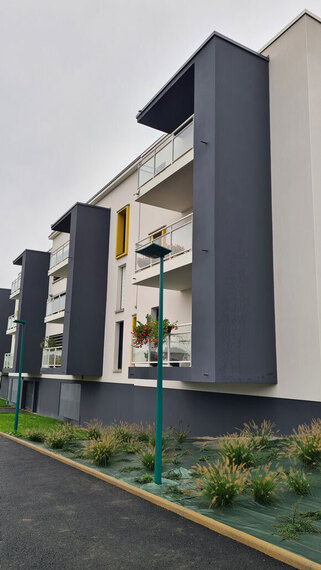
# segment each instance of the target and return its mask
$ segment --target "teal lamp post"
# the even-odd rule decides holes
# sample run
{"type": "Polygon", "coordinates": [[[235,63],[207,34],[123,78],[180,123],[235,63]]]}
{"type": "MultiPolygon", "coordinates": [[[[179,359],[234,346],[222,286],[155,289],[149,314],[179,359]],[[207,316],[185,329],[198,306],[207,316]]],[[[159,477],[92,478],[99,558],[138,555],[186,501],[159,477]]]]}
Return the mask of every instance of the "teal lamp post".
{"type": "Polygon", "coordinates": [[[19,412],[19,408],[21,388],[21,381],[22,367],[23,353],[24,337],[24,333],[26,322],[26,321],[19,319],[15,319],[14,322],[21,325],[22,326],[21,339],[20,349],[19,368],[19,372],[17,389],[16,404],[14,422],[14,431],[17,431],[18,425],[19,412]]]}
{"type": "Polygon", "coordinates": [[[156,406],[156,419],[155,442],[155,457],[154,480],[155,484],[161,485],[162,459],[162,404],[163,396],[162,392],[163,376],[163,274],[164,258],[171,250],[154,242],[152,242],[136,250],[136,253],[155,259],[159,258],[160,262],[159,293],[159,304],[158,327],[158,340],[157,363],[157,383],[156,406]]]}

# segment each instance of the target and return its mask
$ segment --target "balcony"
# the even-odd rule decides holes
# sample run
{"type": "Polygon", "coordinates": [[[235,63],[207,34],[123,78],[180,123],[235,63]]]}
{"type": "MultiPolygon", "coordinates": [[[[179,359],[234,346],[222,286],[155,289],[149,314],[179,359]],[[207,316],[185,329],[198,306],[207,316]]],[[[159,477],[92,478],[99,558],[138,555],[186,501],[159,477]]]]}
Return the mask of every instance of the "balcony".
{"type": "Polygon", "coordinates": [[[67,270],[69,254],[69,240],[61,246],[52,252],[51,251],[50,260],[48,275],[62,278],[67,276],[67,270]]]}
{"type": "Polygon", "coordinates": [[[6,369],[12,369],[13,367],[13,362],[14,354],[12,353],[5,353],[4,358],[4,363],[3,368],[6,369]]]}
{"type": "Polygon", "coordinates": [[[55,297],[49,298],[47,302],[46,311],[45,323],[51,322],[60,323],[64,323],[65,305],[66,295],[67,294],[63,293],[55,297]]]}
{"type": "Polygon", "coordinates": [[[12,282],[11,290],[10,299],[17,299],[19,298],[21,283],[21,272],[16,279],[12,282]]]}
{"type": "Polygon", "coordinates": [[[42,368],[61,368],[62,348],[60,347],[51,347],[49,348],[44,348],[43,350],[42,361],[42,368]]]}
{"type": "Polygon", "coordinates": [[[144,158],[138,169],[138,196],[136,200],[140,202],[181,212],[185,211],[192,208],[193,200],[193,121],[191,117],[184,123],[173,133],[164,138],[151,154],[144,158]]]}
{"type": "MultiPolygon", "coordinates": [[[[191,323],[179,324],[164,340],[163,347],[163,366],[182,367],[191,367],[191,323]]],[[[132,357],[131,355],[132,366],[157,366],[157,347],[152,343],[148,343],[138,347],[132,344],[132,357]]]]}
{"type": "Polygon", "coordinates": [[[17,318],[16,315],[12,315],[10,316],[9,316],[8,320],[6,333],[7,335],[14,334],[16,333],[17,325],[14,321],[17,318]]]}
{"type": "MultiPolygon", "coordinates": [[[[156,232],[139,241],[136,245],[137,249],[152,242],[157,243],[172,250],[164,259],[164,288],[175,290],[183,290],[191,288],[192,270],[192,230],[193,214],[189,214],[168,226],[161,228],[156,232]]],[[[154,287],[158,287],[159,283],[159,260],[150,258],[136,252],[135,267],[135,274],[132,278],[132,284],[154,287]]]]}

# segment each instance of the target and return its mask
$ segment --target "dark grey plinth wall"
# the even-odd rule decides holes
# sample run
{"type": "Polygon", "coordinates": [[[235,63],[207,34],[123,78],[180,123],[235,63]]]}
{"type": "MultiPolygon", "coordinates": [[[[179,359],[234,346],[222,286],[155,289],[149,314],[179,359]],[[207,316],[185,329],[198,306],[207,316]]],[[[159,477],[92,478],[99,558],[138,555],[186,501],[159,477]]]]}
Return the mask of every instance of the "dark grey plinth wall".
{"type": "Polygon", "coordinates": [[[6,335],[7,325],[8,321],[8,317],[14,313],[14,308],[15,304],[14,301],[9,299],[10,293],[11,293],[10,289],[0,288],[0,369],[2,369],[3,365],[4,354],[10,352],[11,344],[11,335],[6,335]]]}
{"type": "MultiPolygon", "coordinates": [[[[320,417],[321,411],[321,402],[316,402],[274,398],[185,390],[164,389],[164,426],[177,426],[180,420],[186,425],[190,425],[192,435],[199,436],[215,436],[233,432],[237,428],[241,428],[244,422],[248,422],[252,419],[259,423],[265,419],[269,419],[276,424],[281,433],[288,434],[301,423],[309,423],[313,417],[320,417]]],[[[81,385],[81,395],[79,415],[79,422],[83,425],[90,420],[97,419],[107,424],[120,420],[137,423],[142,422],[152,424],[155,420],[156,396],[156,388],[140,387],[128,384],[117,384],[92,381],[84,381],[78,380],[70,383],[81,385]]],[[[38,413],[44,415],[62,419],[59,415],[59,404],[61,385],[65,380],[39,378],[38,413]]]]}
{"type": "Polygon", "coordinates": [[[49,372],[88,376],[102,376],[106,299],[109,244],[110,210],[105,208],[78,203],[65,214],[51,229],[55,230],[70,233],[69,260],[68,266],[66,298],[61,368],[49,372]]]}
{"type": "MultiPolygon", "coordinates": [[[[26,321],[24,346],[23,367],[23,372],[34,374],[39,373],[41,365],[42,353],[41,344],[44,338],[45,332],[45,325],[44,320],[46,312],[46,304],[48,293],[48,281],[49,253],[31,250],[25,250],[13,263],[21,266],[21,282],[19,298],[19,305],[17,318],[22,319],[26,321]]],[[[11,372],[18,372],[19,366],[20,343],[21,337],[21,329],[19,325],[17,327],[16,339],[13,362],[13,368],[6,371],[11,372]]]]}
{"type": "MultiPolygon", "coordinates": [[[[276,383],[276,373],[272,241],[269,116],[269,72],[267,59],[218,35],[214,34],[169,83],[138,115],[138,122],[166,131],[173,130],[194,111],[193,219],[192,314],[192,365],[190,379],[194,382],[246,383],[276,383]],[[183,82],[186,95],[185,104],[177,95],[183,82]]],[[[144,378],[147,373],[140,367],[140,377],[144,378]]]]}

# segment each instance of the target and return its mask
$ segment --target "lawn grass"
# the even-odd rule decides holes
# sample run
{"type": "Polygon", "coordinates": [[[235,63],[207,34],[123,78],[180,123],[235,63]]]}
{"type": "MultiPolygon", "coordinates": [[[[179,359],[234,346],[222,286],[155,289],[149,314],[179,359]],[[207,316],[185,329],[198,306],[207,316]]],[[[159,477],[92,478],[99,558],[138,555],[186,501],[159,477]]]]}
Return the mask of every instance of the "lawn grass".
{"type": "MultiPolygon", "coordinates": [[[[19,415],[19,419],[18,432],[20,435],[25,429],[34,428],[40,428],[46,431],[52,428],[57,425],[61,425],[63,422],[51,418],[40,416],[33,414],[24,413],[19,415]]],[[[14,417],[14,413],[0,413],[0,431],[5,433],[9,433],[13,432],[14,417]]]]}
{"type": "Polygon", "coordinates": [[[8,404],[7,404],[5,400],[0,398],[0,408],[11,408],[12,406],[8,404]]]}

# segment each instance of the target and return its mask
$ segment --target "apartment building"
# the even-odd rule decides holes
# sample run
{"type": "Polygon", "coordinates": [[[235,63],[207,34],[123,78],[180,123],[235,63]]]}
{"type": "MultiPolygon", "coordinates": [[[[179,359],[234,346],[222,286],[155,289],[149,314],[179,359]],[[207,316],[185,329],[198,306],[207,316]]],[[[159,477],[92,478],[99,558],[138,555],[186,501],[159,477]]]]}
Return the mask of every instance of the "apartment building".
{"type": "Polygon", "coordinates": [[[164,316],[172,326],[166,332],[164,344],[164,423],[171,426],[181,420],[197,435],[215,435],[239,427],[244,421],[270,419],[283,431],[321,414],[321,352],[320,339],[321,249],[319,235],[321,228],[321,171],[318,158],[321,147],[321,21],[305,10],[258,54],[215,32],[137,115],[138,122],[163,133],[157,141],[85,204],[77,203],[51,226],[51,252],[25,252],[13,262],[23,267],[10,292],[0,296],[0,311],[9,321],[5,327],[0,319],[0,349],[5,352],[0,395],[14,402],[16,393],[18,334],[12,314],[27,321],[21,405],[41,414],[83,423],[95,417],[109,423],[115,420],[154,422],[155,407],[157,344],[134,341],[136,326],[150,315],[154,321],[158,315],[158,262],[135,253],[139,247],[154,240],[172,250],[164,262],[164,316]]]}

